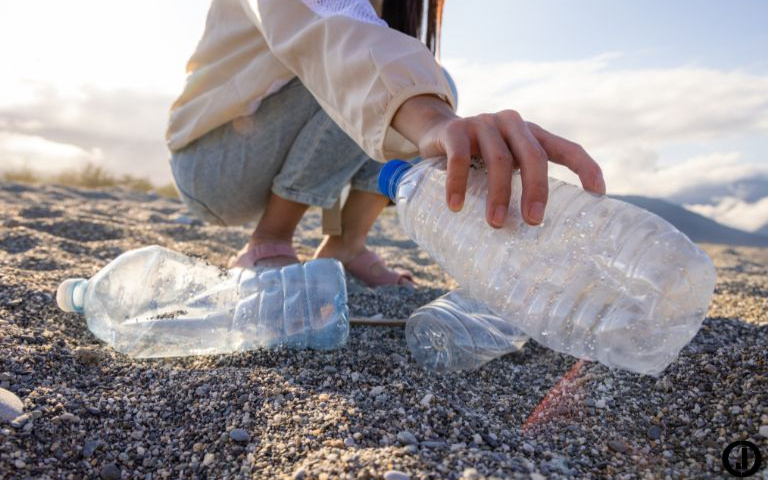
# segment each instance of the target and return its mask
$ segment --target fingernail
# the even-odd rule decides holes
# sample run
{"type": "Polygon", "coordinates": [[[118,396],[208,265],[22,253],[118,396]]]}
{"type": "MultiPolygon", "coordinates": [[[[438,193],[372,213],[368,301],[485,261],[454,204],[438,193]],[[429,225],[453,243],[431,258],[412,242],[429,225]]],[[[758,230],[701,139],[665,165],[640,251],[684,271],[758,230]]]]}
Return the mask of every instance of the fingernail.
{"type": "Polygon", "coordinates": [[[450,197],[449,203],[449,207],[452,211],[457,212],[461,210],[463,205],[463,200],[461,195],[459,194],[452,194],[450,197]]]}
{"type": "Polygon", "coordinates": [[[503,205],[499,205],[495,207],[492,219],[493,223],[497,226],[502,226],[506,218],[508,209],[503,205]]]}
{"type": "Polygon", "coordinates": [[[545,205],[541,202],[535,202],[530,205],[528,212],[528,216],[529,220],[536,224],[540,223],[543,219],[545,205]]]}

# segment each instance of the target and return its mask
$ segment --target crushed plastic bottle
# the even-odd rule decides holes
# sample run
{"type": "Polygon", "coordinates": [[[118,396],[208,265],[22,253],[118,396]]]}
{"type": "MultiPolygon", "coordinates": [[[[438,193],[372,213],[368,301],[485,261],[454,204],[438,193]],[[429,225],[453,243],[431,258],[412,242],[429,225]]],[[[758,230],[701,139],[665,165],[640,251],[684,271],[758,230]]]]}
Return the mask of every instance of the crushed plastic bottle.
{"type": "Polygon", "coordinates": [[[340,263],[332,259],[320,259],[301,264],[266,270],[242,269],[220,270],[201,261],[158,246],[151,246],[123,253],[90,279],[67,279],[57,289],[57,303],[63,311],[84,313],[89,328],[97,337],[123,353],[136,358],[167,357],[225,353],[259,348],[334,349],[345,344],[349,330],[349,318],[344,270],[340,263]]]}
{"type": "Polygon", "coordinates": [[[476,369],[499,357],[522,349],[529,337],[510,322],[499,317],[480,302],[474,299],[460,288],[444,295],[414,311],[407,321],[405,335],[409,351],[416,361],[428,369],[440,372],[450,372],[476,369]]]}
{"type": "Polygon", "coordinates": [[[514,174],[508,217],[502,229],[493,229],[484,222],[488,175],[481,169],[470,169],[465,207],[456,214],[445,206],[446,159],[437,157],[413,166],[400,160],[387,163],[379,176],[379,188],[396,202],[400,222],[407,234],[433,257],[471,295],[514,324],[539,343],[560,352],[644,374],[658,374],[666,368],[699,330],[714,290],[716,272],[708,256],[669,223],[648,211],[605,196],[596,195],[550,177],[548,205],[543,223],[537,227],[526,224],[520,216],[521,179],[519,173],[514,174]]]}

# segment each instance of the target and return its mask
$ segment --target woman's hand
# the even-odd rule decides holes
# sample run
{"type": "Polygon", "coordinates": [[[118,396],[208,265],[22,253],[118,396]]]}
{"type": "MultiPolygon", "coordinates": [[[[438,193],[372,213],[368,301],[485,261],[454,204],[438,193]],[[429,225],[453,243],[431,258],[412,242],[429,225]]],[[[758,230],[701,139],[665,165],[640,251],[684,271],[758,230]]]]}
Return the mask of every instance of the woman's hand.
{"type": "Polygon", "coordinates": [[[522,178],[522,215],[527,224],[536,225],[542,221],[548,196],[547,170],[549,161],[564,165],[577,174],[584,188],[594,193],[605,194],[605,185],[600,167],[581,146],[550,133],[534,123],[524,121],[517,112],[510,110],[464,118],[456,116],[447,104],[435,96],[423,95],[410,98],[400,108],[392,120],[393,127],[418,146],[423,159],[445,154],[447,161],[446,201],[451,211],[459,211],[463,206],[472,154],[483,157],[488,173],[488,197],[486,207],[486,220],[492,227],[499,228],[505,221],[511,194],[511,180],[513,171],[519,168],[522,178]]]}

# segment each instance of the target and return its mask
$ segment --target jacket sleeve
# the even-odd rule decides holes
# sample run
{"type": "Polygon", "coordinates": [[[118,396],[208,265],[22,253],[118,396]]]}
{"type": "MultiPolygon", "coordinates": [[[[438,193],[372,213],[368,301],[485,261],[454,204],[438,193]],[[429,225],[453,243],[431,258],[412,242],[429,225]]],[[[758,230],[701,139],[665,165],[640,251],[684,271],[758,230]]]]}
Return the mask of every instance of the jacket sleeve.
{"type": "Polygon", "coordinates": [[[341,2],[310,0],[241,0],[275,56],[298,77],[332,119],[370,156],[379,161],[395,158],[409,158],[418,155],[418,148],[391,127],[392,118],[404,101],[416,95],[435,94],[455,108],[455,100],[444,74],[429,50],[418,40],[389,28],[376,16],[368,0],[348,0],[341,2]],[[334,2],[347,7],[335,10],[334,2]],[[366,8],[373,17],[366,18],[366,8]]]}

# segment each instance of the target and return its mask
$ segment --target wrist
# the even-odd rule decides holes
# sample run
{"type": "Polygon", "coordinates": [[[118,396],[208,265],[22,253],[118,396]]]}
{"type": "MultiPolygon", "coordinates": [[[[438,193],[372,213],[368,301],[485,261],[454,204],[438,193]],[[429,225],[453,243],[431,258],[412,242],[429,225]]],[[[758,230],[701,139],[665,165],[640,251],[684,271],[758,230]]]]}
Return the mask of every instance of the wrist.
{"type": "Polygon", "coordinates": [[[409,140],[418,146],[423,136],[437,125],[458,117],[448,103],[433,95],[419,95],[410,98],[403,103],[394,115],[392,122],[392,127],[409,140]]]}

